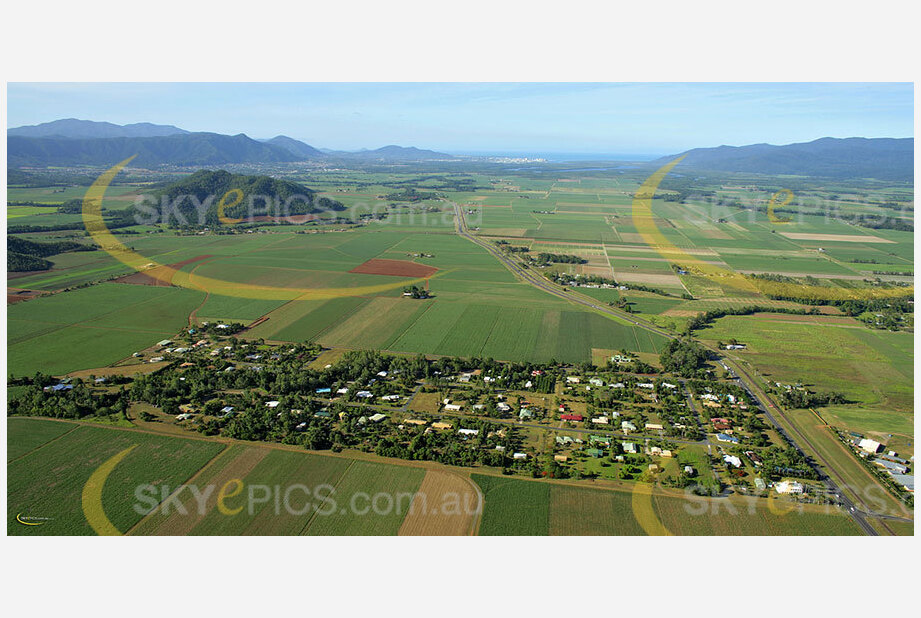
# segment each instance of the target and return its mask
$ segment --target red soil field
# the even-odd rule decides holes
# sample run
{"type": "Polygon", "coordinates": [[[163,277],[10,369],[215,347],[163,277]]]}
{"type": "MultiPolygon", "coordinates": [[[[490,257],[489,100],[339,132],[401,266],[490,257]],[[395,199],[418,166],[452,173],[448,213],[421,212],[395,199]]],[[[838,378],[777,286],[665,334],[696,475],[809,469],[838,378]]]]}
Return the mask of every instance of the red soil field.
{"type": "Polygon", "coordinates": [[[401,260],[381,259],[375,258],[367,261],[347,272],[353,273],[385,275],[404,277],[422,278],[429,277],[438,271],[437,268],[409,261],[401,260]]]}
{"type": "Polygon", "coordinates": [[[169,287],[171,284],[171,279],[174,271],[179,269],[186,265],[213,257],[211,254],[207,254],[198,256],[179,262],[163,266],[159,266],[143,272],[138,272],[112,280],[116,283],[153,286],[158,287],[169,287]]]}

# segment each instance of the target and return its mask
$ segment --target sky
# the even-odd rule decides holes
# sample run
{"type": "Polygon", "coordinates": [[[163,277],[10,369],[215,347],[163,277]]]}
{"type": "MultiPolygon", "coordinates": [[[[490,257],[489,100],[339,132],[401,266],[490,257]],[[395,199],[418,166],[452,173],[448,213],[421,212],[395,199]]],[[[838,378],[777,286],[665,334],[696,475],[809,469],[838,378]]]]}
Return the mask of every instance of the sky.
{"type": "Polygon", "coordinates": [[[76,118],[125,124],[140,122],[175,125],[187,130],[234,134],[243,133],[258,139],[284,134],[321,148],[352,150],[395,144],[456,153],[577,153],[666,155],[697,147],[760,143],[783,144],[829,137],[913,137],[913,84],[747,83],[384,83],[282,84],[272,83],[8,83],[7,127],[14,127],[65,118],[76,118]]]}

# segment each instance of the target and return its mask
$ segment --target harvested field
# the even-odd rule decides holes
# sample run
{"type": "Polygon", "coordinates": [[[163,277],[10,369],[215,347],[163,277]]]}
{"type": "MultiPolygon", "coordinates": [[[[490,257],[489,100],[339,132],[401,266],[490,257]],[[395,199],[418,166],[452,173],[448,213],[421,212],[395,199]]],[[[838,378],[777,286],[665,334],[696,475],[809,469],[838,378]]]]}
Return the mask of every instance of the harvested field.
{"type": "MultiPolygon", "coordinates": [[[[150,535],[188,535],[216,507],[218,492],[213,492],[208,496],[203,509],[199,509],[194,496],[191,492],[185,492],[182,503],[188,514],[175,513],[165,514],[158,508],[148,515],[132,533],[150,535]]],[[[213,463],[202,477],[197,480],[197,484],[204,487],[205,483],[221,488],[234,479],[244,479],[261,460],[271,451],[267,449],[235,446],[223,452],[213,463]]]]}
{"type": "Polygon", "coordinates": [[[68,377],[77,377],[85,379],[92,375],[98,377],[121,376],[134,376],[140,374],[148,374],[153,373],[169,365],[172,361],[163,361],[155,363],[146,362],[112,367],[103,367],[92,369],[74,371],[67,374],[68,377]]]}
{"type": "Polygon", "coordinates": [[[479,495],[470,482],[458,475],[442,471],[427,471],[408,513],[401,526],[398,535],[403,536],[454,536],[471,535],[477,512],[482,508],[479,495]]]}
{"type": "Polygon", "coordinates": [[[168,287],[172,285],[171,281],[175,271],[189,264],[204,260],[214,256],[208,254],[206,255],[201,255],[176,263],[158,266],[142,272],[133,273],[113,280],[114,283],[163,287],[168,287]]]}
{"type": "Polygon", "coordinates": [[[31,290],[16,288],[8,288],[7,303],[11,304],[31,299],[44,293],[44,292],[36,290],[31,290]]]}
{"type": "Polygon", "coordinates": [[[419,278],[432,276],[438,270],[437,268],[404,260],[383,259],[373,258],[354,268],[348,271],[350,273],[382,275],[419,278]]]}

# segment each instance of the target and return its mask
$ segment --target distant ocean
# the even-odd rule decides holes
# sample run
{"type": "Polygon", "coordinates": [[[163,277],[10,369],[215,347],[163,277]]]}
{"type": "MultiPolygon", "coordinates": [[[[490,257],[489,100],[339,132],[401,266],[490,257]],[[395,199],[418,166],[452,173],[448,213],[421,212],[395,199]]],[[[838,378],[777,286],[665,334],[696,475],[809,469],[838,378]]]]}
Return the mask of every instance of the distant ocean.
{"type": "Polygon", "coordinates": [[[628,161],[632,162],[649,161],[666,156],[671,153],[652,154],[648,153],[587,153],[535,152],[499,152],[477,151],[444,151],[450,154],[463,156],[543,159],[549,162],[558,163],[582,161],[628,161]]]}

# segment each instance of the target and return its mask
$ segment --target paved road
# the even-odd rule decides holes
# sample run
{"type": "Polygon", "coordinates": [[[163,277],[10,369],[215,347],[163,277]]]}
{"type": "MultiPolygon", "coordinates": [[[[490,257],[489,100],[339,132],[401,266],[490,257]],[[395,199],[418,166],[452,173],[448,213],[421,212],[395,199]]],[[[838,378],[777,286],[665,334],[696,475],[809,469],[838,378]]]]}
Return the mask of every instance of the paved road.
{"type": "MultiPolygon", "coordinates": [[[[467,227],[462,207],[455,202],[456,230],[459,235],[483,248],[518,276],[538,288],[556,296],[628,322],[638,327],[669,339],[676,339],[677,336],[633,315],[608,306],[598,305],[595,300],[575,293],[548,280],[540,274],[532,272],[504,253],[491,243],[471,234],[467,227]]],[[[711,348],[705,346],[734,370],[739,384],[744,386],[770,423],[802,454],[806,455],[805,451],[777,420],[774,413],[783,416],[783,412],[771,402],[770,398],[760,389],[751,376],[737,364],[727,359],[711,348]]],[[[876,514],[863,512],[848,498],[833,479],[819,468],[814,468],[831,494],[835,496],[845,511],[866,534],[873,536],[880,534],[867,520],[867,516],[876,514]]],[[[830,471],[832,466],[810,445],[815,455],[830,471]]],[[[808,440],[790,423],[799,438],[809,445],[808,440]]]]}

